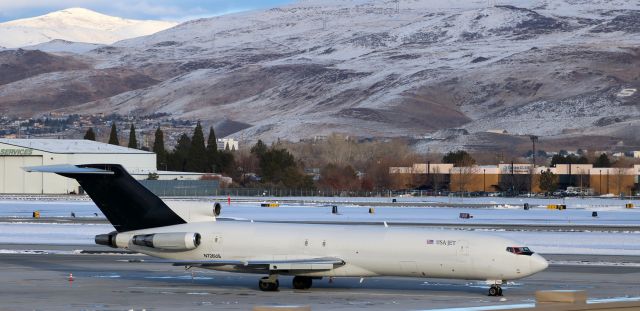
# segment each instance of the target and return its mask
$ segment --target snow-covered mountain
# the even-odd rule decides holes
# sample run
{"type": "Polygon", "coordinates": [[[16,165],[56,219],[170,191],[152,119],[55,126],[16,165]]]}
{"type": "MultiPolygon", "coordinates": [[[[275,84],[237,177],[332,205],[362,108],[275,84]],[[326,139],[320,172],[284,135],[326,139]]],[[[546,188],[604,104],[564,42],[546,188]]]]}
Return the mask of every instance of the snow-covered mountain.
{"type": "Polygon", "coordinates": [[[66,52],[81,54],[100,47],[104,46],[104,44],[91,43],[77,42],[73,42],[59,39],[55,39],[47,42],[29,46],[22,47],[22,49],[29,50],[39,50],[45,52],[57,53],[66,52]]]}
{"type": "Polygon", "coordinates": [[[123,19],[102,14],[84,8],[70,8],[41,16],[0,23],[0,45],[9,48],[15,48],[35,45],[55,40],[61,40],[75,42],[101,44],[111,44],[117,41],[152,34],[177,25],[177,23],[164,21],[123,19]]]}
{"type": "MultiPolygon", "coordinates": [[[[497,134],[485,134],[488,130],[503,129],[510,133],[534,134],[565,143],[591,141],[580,137],[608,137],[593,142],[640,142],[636,133],[640,131],[640,91],[640,72],[640,3],[636,0],[434,0],[430,1],[416,0],[306,0],[273,9],[247,12],[191,21],[152,35],[120,41],[82,54],[82,61],[92,63],[86,74],[114,74],[113,68],[126,68],[127,72],[118,75],[121,87],[106,93],[95,92],[54,96],[57,89],[70,89],[57,84],[37,107],[44,107],[50,97],[61,111],[78,113],[111,112],[126,114],[165,112],[174,116],[214,123],[224,120],[247,124],[237,136],[273,140],[277,138],[297,139],[336,132],[365,136],[432,136],[437,145],[452,148],[467,146],[483,147],[487,141],[511,141],[497,134]],[[448,128],[461,128],[470,135],[448,136],[448,128]],[[133,75],[137,83],[127,83],[133,75]]],[[[10,106],[14,114],[30,114],[25,96],[53,83],[89,86],[94,80],[82,78],[75,69],[41,74],[0,86],[0,105],[10,106]]],[[[5,55],[14,62],[24,61],[28,55],[5,55]]]]}

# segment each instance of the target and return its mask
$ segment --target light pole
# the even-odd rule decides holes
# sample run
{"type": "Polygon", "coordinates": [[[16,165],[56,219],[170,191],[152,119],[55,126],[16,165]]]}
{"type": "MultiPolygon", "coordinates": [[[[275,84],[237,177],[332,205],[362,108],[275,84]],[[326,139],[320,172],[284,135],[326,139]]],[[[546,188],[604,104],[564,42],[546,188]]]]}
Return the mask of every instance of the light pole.
{"type": "Polygon", "coordinates": [[[602,169],[599,170],[600,175],[599,182],[599,193],[600,195],[604,194],[602,192],[602,169]]]}
{"type": "Polygon", "coordinates": [[[483,169],[483,192],[487,193],[486,192],[486,169],[483,169]]]}
{"type": "Polygon", "coordinates": [[[534,192],[533,191],[533,186],[534,178],[536,170],[536,151],[535,147],[536,143],[538,140],[538,136],[532,135],[530,135],[530,139],[532,142],[532,150],[533,154],[532,155],[533,169],[530,171],[534,173],[532,174],[530,180],[530,193],[534,192]]]}
{"type": "Polygon", "coordinates": [[[536,147],[536,142],[538,142],[538,136],[532,135],[530,135],[530,139],[532,142],[532,148],[533,154],[532,158],[533,162],[533,167],[535,170],[536,162],[536,152],[535,145],[536,147]]]}

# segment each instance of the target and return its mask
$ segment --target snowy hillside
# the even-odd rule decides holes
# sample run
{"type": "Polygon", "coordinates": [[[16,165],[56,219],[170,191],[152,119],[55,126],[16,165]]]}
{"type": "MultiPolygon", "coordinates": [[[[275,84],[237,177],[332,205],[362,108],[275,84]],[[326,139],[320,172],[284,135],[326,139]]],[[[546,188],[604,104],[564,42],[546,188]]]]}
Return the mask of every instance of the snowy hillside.
{"type": "MultiPolygon", "coordinates": [[[[451,128],[464,128],[469,134],[434,141],[440,146],[455,148],[462,146],[482,146],[499,140],[516,142],[499,135],[483,135],[488,130],[503,129],[516,134],[535,134],[562,142],[581,141],[580,137],[610,137],[614,141],[640,144],[634,132],[640,131],[640,93],[632,90],[640,89],[640,2],[633,0],[526,0],[497,1],[345,0],[307,0],[272,9],[247,12],[191,21],[152,35],[125,40],[91,50],[82,55],[83,59],[91,59],[94,69],[126,68],[147,75],[143,89],[127,83],[124,92],[100,98],[96,93],[78,95],[72,104],[53,103],[69,112],[168,113],[175,117],[198,119],[210,124],[225,120],[247,124],[234,136],[271,141],[278,138],[297,139],[338,132],[362,136],[426,136],[451,128]]],[[[46,84],[52,74],[32,77],[21,88],[46,84]]],[[[80,81],[78,74],[67,71],[57,81],[80,81]]],[[[12,93],[15,114],[21,114],[18,96],[29,92],[12,93]]],[[[434,149],[426,141],[422,147],[434,149]]]]}
{"type": "Polygon", "coordinates": [[[57,53],[60,52],[69,52],[79,54],[84,53],[97,48],[105,45],[93,43],[74,42],[58,39],[47,42],[29,46],[22,47],[23,49],[28,50],[39,50],[45,52],[57,53]]]}
{"type": "Polygon", "coordinates": [[[0,45],[9,48],[23,47],[47,42],[58,39],[74,42],[105,44],[110,44],[120,40],[152,34],[174,26],[178,23],[159,21],[151,21],[131,20],[104,15],[87,9],[77,8],[70,8],[41,16],[0,23],[0,45]]]}

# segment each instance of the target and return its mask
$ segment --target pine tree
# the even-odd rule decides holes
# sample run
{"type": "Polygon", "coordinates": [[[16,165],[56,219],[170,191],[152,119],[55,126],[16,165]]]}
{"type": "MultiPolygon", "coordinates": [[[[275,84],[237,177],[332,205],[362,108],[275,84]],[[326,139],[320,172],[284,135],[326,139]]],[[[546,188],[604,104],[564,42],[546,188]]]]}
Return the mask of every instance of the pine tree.
{"type": "Polygon", "coordinates": [[[93,128],[89,128],[86,132],[83,139],[88,140],[90,140],[95,141],[96,139],[95,132],[94,134],[93,128]]]}
{"type": "Polygon", "coordinates": [[[448,153],[443,157],[442,162],[445,163],[454,164],[455,167],[459,167],[472,166],[477,162],[475,160],[470,154],[463,150],[459,150],[457,151],[452,151],[448,153]]]}
{"type": "Polygon", "coordinates": [[[137,149],[138,145],[135,132],[135,128],[132,122],[130,129],[129,141],[128,146],[130,148],[137,149]]]}
{"type": "Polygon", "coordinates": [[[189,171],[196,172],[202,172],[206,170],[207,164],[207,156],[206,152],[204,136],[201,124],[198,122],[194,130],[193,138],[192,136],[191,141],[191,146],[189,152],[189,164],[187,167],[189,171]]]}
{"type": "Polygon", "coordinates": [[[545,194],[553,192],[557,189],[558,185],[558,176],[557,176],[552,172],[548,168],[547,171],[541,173],[540,176],[539,186],[540,188],[545,194]]]}
{"type": "Polygon", "coordinates": [[[258,140],[256,144],[251,148],[250,152],[255,155],[259,158],[267,152],[267,146],[260,140],[258,140]]]}
{"type": "Polygon", "coordinates": [[[232,175],[234,173],[235,169],[234,165],[235,163],[234,156],[231,152],[227,151],[223,151],[218,153],[219,160],[219,171],[228,175],[232,175]]]}
{"type": "Polygon", "coordinates": [[[153,146],[153,151],[156,155],[157,163],[157,168],[160,169],[164,168],[166,170],[168,165],[167,160],[167,153],[164,144],[164,138],[163,131],[158,127],[155,133],[155,138],[153,146]]]}
{"type": "Polygon", "coordinates": [[[213,127],[210,127],[210,132],[208,138],[206,150],[207,158],[207,167],[206,172],[215,172],[220,170],[218,160],[217,140],[214,129],[213,127]]]}
{"type": "Polygon", "coordinates": [[[114,145],[119,145],[118,135],[116,126],[115,122],[113,122],[111,128],[109,139],[108,143],[114,145]]]}
{"type": "Polygon", "coordinates": [[[190,161],[189,157],[189,153],[191,148],[191,140],[187,134],[182,134],[179,139],[172,153],[168,154],[168,161],[169,165],[168,169],[171,170],[183,171],[187,171],[187,166],[190,161]]]}
{"type": "Polygon", "coordinates": [[[594,163],[594,167],[601,167],[605,168],[607,167],[611,167],[611,162],[608,157],[605,153],[602,153],[596,160],[594,163]]]}

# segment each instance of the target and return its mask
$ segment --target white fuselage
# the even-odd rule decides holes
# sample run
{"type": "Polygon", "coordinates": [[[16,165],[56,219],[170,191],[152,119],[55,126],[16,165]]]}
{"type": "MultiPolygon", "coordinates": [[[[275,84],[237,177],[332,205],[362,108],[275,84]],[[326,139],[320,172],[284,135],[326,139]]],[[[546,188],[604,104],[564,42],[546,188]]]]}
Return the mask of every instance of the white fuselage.
{"type": "MultiPolygon", "coordinates": [[[[521,246],[516,242],[487,234],[448,230],[432,230],[421,228],[345,225],[321,225],[219,221],[215,222],[199,222],[127,232],[118,233],[116,243],[118,247],[131,249],[151,256],[174,260],[209,260],[213,259],[236,260],[286,260],[325,257],[341,258],[346,264],[326,271],[310,271],[290,274],[319,277],[327,276],[340,277],[401,276],[414,277],[466,279],[475,280],[510,280],[522,278],[544,270],[548,265],[545,259],[538,255],[518,255],[507,251],[506,247],[521,246]],[[197,248],[187,251],[166,251],[133,245],[130,240],[133,235],[164,232],[198,232],[201,236],[201,243],[197,248]]],[[[211,267],[211,269],[239,272],[248,272],[237,265],[211,267]]]]}

